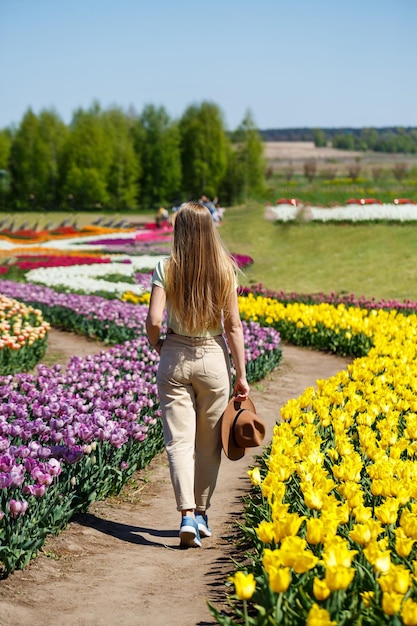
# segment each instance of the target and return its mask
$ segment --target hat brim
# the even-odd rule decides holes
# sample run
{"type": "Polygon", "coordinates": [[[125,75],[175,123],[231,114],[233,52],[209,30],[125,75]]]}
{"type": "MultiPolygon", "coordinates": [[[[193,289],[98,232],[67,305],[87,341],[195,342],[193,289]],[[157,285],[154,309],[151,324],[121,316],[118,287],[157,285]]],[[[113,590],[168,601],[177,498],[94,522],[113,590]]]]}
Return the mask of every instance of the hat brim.
{"type": "Polygon", "coordinates": [[[249,397],[241,402],[237,400],[233,397],[229,402],[222,416],[221,434],[222,440],[222,447],[227,457],[231,460],[238,460],[244,456],[246,452],[246,448],[242,448],[237,446],[233,438],[232,429],[232,424],[238,411],[242,409],[246,409],[256,414],[256,410],[252,401],[249,397]]]}

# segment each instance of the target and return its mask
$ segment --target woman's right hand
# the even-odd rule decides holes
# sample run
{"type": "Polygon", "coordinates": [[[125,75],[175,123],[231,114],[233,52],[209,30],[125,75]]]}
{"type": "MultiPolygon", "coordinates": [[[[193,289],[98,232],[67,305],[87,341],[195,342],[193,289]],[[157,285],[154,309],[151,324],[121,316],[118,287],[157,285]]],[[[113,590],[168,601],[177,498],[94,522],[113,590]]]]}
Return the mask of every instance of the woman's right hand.
{"type": "Polygon", "coordinates": [[[247,381],[245,377],[237,378],[234,385],[234,396],[239,403],[245,400],[249,397],[249,386],[247,381]]]}

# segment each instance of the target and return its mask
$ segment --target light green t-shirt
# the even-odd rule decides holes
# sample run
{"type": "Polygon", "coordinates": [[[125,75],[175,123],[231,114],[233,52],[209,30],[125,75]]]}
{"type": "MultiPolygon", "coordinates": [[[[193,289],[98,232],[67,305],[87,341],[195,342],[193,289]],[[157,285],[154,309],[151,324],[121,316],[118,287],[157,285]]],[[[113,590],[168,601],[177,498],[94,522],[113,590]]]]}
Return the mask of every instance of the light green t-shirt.
{"type": "MultiPolygon", "coordinates": [[[[169,302],[167,300],[167,322],[168,328],[171,328],[176,334],[197,337],[210,337],[223,334],[222,320],[220,319],[217,327],[206,331],[193,333],[186,333],[181,329],[181,325],[177,318],[175,317],[170,308],[169,302]]],[[[156,266],[153,275],[151,283],[164,289],[165,291],[165,266],[168,258],[159,261],[156,266]]]]}

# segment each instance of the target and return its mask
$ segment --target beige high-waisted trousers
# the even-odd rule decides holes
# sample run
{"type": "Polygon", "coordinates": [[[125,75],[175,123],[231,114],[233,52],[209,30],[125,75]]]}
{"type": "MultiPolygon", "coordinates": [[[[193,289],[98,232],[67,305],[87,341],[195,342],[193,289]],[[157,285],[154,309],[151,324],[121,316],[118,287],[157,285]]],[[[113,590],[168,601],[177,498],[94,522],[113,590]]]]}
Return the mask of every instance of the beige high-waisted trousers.
{"type": "Polygon", "coordinates": [[[167,451],[172,482],[178,510],[195,510],[201,513],[210,507],[210,500],[216,484],[221,458],[221,417],[227,405],[230,395],[230,361],[225,342],[222,336],[206,338],[191,338],[172,333],[167,335],[162,347],[157,375],[157,382],[162,414],[165,446],[167,451]]]}

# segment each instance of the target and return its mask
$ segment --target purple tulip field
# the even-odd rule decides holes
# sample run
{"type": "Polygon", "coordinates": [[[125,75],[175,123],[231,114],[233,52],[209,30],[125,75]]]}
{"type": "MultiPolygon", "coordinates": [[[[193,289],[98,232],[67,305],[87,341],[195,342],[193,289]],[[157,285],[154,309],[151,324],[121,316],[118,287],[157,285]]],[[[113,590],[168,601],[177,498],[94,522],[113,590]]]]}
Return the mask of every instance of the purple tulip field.
{"type": "Polygon", "coordinates": [[[90,503],[119,491],[136,469],[144,467],[162,446],[155,380],[157,354],[149,348],[146,339],[142,337],[85,359],[73,357],[64,373],[58,365],[51,368],[39,365],[37,374],[21,374],[0,377],[1,414],[0,420],[0,557],[6,573],[25,566],[50,533],[56,533],[64,527],[75,512],[86,511],[90,503]]]}

